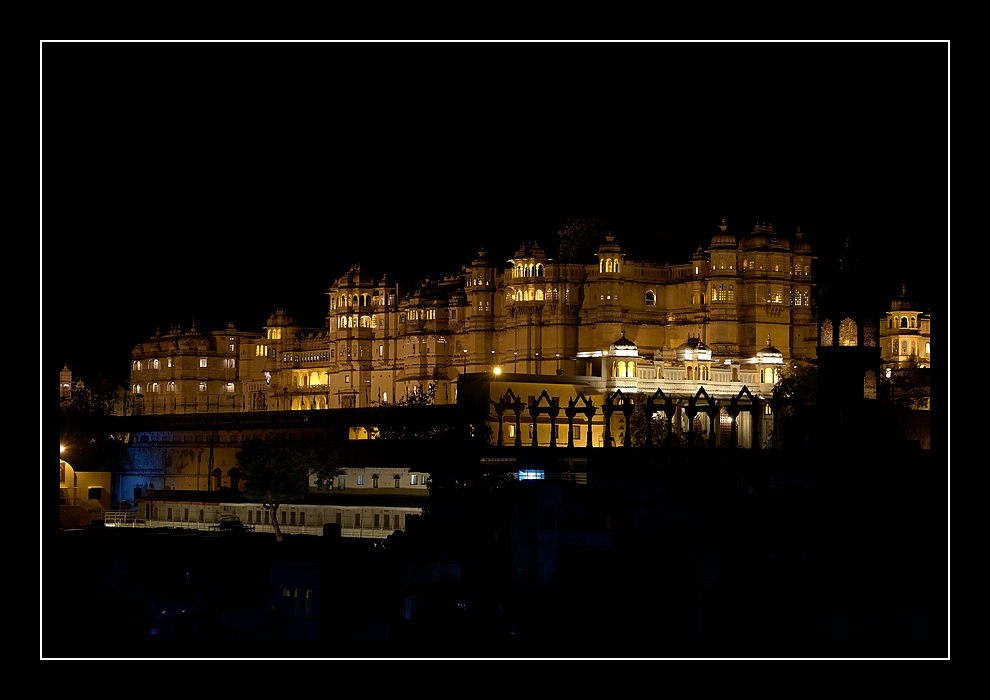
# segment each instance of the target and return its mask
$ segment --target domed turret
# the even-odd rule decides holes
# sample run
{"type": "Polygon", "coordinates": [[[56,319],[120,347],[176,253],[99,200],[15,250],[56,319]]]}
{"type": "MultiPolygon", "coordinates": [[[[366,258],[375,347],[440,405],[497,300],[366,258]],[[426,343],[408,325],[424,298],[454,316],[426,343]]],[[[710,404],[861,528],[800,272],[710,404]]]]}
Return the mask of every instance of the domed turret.
{"type": "Polygon", "coordinates": [[[795,241],[791,247],[792,252],[796,254],[807,254],[811,252],[811,247],[809,243],[803,239],[803,234],[799,226],[794,235],[795,241]]]}
{"type": "Polygon", "coordinates": [[[697,337],[689,337],[686,341],[677,347],[675,352],[676,360],[680,362],[700,360],[709,361],[712,359],[712,350],[697,337]]]}
{"type": "Polygon", "coordinates": [[[737,242],[735,238],[732,234],[727,233],[727,226],[723,217],[722,223],[719,226],[720,232],[712,236],[710,244],[710,248],[716,248],[735,247],[737,242]]]}
{"type": "Polygon", "coordinates": [[[621,336],[610,345],[609,351],[611,355],[622,356],[638,356],[638,349],[637,345],[626,337],[624,328],[622,329],[621,336]]]}
{"type": "Polygon", "coordinates": [[[783,352],[772,346],[770,334],[767,335],[767,345],[756,353],[758,361],[763,364],[783,364],[783,352]]]}
{"type": "Polygon", "coordinates": [[[293,320],[288,314],[286,314],[282,308],[278,308],[268,319],[267,324],[269,326],[283,326],[292,324],[293,320]]]}
{"type": "Polygon", "coordinates": [[[752,232],[740,240],[740,247],[744,250],[751,250],[761,248],[768,248],[771,242],[771,238],[775,238],[776,234],[773,230],[772,225],[763,225],[756,223],[752,232]]]}
{"type": "Polygon", "coordinates": [[[906,285],[902,285],[902,292],[899,298],[892,301],[891,308],[892,311],[911,311],[916,310],[917,306],[915,302],[907,295],[906,285]]]}

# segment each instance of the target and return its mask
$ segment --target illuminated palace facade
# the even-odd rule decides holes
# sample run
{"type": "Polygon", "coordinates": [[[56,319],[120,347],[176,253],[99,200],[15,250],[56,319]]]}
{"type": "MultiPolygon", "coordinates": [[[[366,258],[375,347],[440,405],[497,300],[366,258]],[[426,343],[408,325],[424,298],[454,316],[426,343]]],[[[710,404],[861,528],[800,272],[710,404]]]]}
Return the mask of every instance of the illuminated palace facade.
{"type": "MultiPolygon", "coordinates": [[[[130,411],[136,414],[166,414],[359,408],[397,401],[419,392],[430,392],[437,404],[456,402],[459,376],[499,372],[530,384],[550,377],[587,396],[615,392],[694,396],[702,388],[713,397],[736,396],[744,385],[754,395],[769,394],[782,366],[815,359],[817,331],[812,312],[812,251],[799,230],[791,235],[779,235],[771,226],[757,224],[747,235],[734,236],[723,221],[706,247],[699,247],[690,261],[674,264],[627,259],[616,239],[609,234],[587,265],[551,261],[536,243],[523,243],[508,262],[493,261],[483,250],[460,273],[410,288],[371,276],[355,264],[330,285],[324,327],[303,327],[280,308],[268,318],[262,333],[239,332],[233,327],[208,333],[173,328],[137,345],[131,353],[130,411]]],[[[516,385],[515,394],[539,394],[516,385]]]]}

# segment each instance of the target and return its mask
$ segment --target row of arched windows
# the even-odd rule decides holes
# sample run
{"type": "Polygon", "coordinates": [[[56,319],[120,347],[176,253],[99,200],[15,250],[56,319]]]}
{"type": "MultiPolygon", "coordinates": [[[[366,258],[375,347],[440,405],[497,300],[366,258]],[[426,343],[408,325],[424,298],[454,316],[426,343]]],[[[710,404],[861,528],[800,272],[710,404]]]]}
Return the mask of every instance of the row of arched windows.
{"type": "Polygon", "coordinates": [[[375,328],[376,324],[373,316],[343,315],[337,317],[337,328],[353,328],[357,327],[364,328],[375,328]]]}
{"type": "Polygon", "coordinates": [[[600,258],[600,272],[607,273],[615,272],[616,273],[620,272],[620,258],[600,258]]]}
{"type": "Polygon", "coordinates": [[[527,263],[529,264],[519,263],[513,269],[513,277],[530,277],[534,276],[543,278],[545,269],[543,263],[527,263]]]}
{"type": "Polygon", "coordinates": [[[634,360],[626,361],[620,360],[620,361],[612,363],[612,368],[611,375],[613,378],[624,377],[636,377],[636,363],[634,360]]]}
{"type": "Polygon", "coordinates": [[[901,317],[893,316],[888,319],[888,328],[917,328],[917,320],[915,316],[903,316],[901,317]]]}
{"type": "MultiPolygon", "coordinates": [[[[838,346],[858,346],[858,324],[848,317],[839,322],[838,333],[838,346]]],[[[821,329],[820,345],[824,347],[833,346],[835,338],[834,327],[831,319],[825,319],[822,324],[821,329]]],[[[876,327],[869,321],[863,327],[863,345],[869,347],[876,347],[877,343],[876,327]]]]}
{"type": "Polygon", "coordinates": [[[526,301],[558,301],[559,297],[558,288],[553,288],[546,290],[542,288],[538,288],[531,290],[519,290],[507,292],[506,301],[515,301],[519,302],[526,301]]]}
{"type": "Polygon", "coordinates": [[[347,295],[341,295],[336,299],[332,300],[332,308],[335,309],[339,307],[342,308],[350,306],[353,307],[366,307],[371,305],[372,296],[366,293],[365,294],[349,296],[347,295]]]}

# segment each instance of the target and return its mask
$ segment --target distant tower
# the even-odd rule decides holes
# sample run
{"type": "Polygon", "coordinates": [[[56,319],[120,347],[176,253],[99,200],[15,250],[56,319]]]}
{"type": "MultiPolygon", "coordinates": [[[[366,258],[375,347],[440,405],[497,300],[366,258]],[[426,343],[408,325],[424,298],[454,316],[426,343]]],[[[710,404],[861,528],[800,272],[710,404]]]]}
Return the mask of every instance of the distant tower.
{"type": "Polygon", "coordinates": [[[878,387],[880,379],[881,355],[878,339],[878,320],[883,315],[871,292],[872,283],[861,274],[851,241],[847,239],[845,249],[829,281],[821,286],[818,307],[818,412],[819,428],[825,441],[848,445],[866,439],[876,431],[878,387]]]}
{"type": "Polygon", "coordinates": [[[60,372],[60,399],[66,399],[70,398],[73,392],[84,388],[83,382],[78,380],[73,380],[72,372],[64,365],[60,372]]]}

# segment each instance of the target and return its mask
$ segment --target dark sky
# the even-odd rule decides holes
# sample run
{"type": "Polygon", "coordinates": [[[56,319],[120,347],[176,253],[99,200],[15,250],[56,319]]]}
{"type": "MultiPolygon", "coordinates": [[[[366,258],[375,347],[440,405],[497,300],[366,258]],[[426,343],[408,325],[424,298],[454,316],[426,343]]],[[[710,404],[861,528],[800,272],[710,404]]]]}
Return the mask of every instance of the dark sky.
{"type": "Polygon", "coordinates": [[[927,303],[947,310],[948,190],[948,45],[944,43],[695,43],[286,44],[44,43],[42,54],[42,137],[43,195],[41,291],[44,312],[58,303],[60,356],[55,361],[89,380],[98,372],[126,384],[129,354],[134,344],[174,324],[215,331],[232,320],[239,330],[259,330],[278,306],[308,325],[322,325],[328,287],[351,263],[413,283],[461,269],[484,247],[495,259],[506,259],[523,240],[536,240],[552,255],[558,231],[570,216],[596,216],[608,222],[628,257],[679,263],[709,239],[723,217],[736,236],[747,233],[758,220],[790,234],[799,226],[819,256],[830,258],[850,235],[870,267],[878,269],[878,291],[892,298],[905,282],[927,303]],[[59,250],[58,280],[45,265],[54,245],[59,250]]]}

